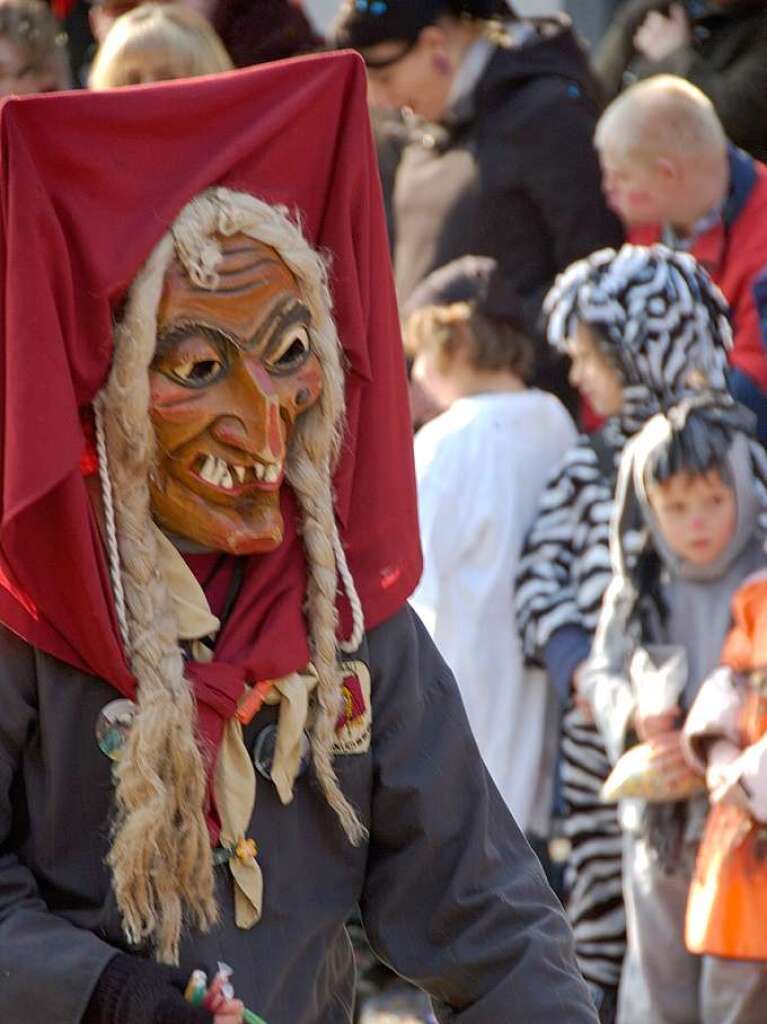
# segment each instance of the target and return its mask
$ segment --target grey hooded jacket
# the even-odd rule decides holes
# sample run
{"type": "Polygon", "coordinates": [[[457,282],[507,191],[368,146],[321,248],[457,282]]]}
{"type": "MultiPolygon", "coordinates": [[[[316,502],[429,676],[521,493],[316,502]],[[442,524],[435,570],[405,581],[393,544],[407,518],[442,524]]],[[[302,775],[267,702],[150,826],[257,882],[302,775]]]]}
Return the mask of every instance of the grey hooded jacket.
{"type": "Polygon", "coordinates": [[[637,707],[637,681],[629,679],[631,658],[641,645],[671,645],[684,654],[685,673],[681,684],[680,707],[689,709],[704,678],[715,668],[730,622],[730,599],[742,581],[765,562],[763,518],[760,514],[764,498],[764,481],[758,477],[765,461],[760,447],[743,433],[735,435],[727,459],[737,504],[735,533],[724,551],[714,563],[699,567],[686,562],[671,551],[658,529],[643,486],[643,473],[651,452],[670,429],[665,415],[655,416],[624,449],[616,494],[616,509],[611,526],[611,551],[614,575],[606,592],[591,655],[581,677],[583,693],[592,705],[594,716],[613,762],[622,754],[630,722],[637,707]],[[663,599],[669,610],[668,621],[639,624],[636,583],[628,569],[624,540],[631,529],[643,527],[661,561],[663,599]]]}

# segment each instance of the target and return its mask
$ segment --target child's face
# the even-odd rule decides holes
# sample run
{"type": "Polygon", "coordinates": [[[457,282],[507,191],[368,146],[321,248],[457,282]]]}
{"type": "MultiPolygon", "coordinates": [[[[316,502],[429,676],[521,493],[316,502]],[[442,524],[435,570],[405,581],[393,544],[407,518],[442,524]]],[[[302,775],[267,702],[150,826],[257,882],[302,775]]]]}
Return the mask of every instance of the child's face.
{"type": "Polygon", "coordinates": [[[168,51],[167,47],[154,47],[147,46],[131,48],[118,61],[113,77],[113,86],[126,86],[173,80],[189,76],[190,71],[182,66],[183,62],[168,51]]]}
{"type": "Polygon", "coordinates": [[[587,324],[579,323],[573,335],[568,342],[568,350],[571,360],[569,376],[570,383],[580,392],[599,416],[608,417],[618,414],[623,407],[623,383],[620,375],[601,349],[593,331],[587,324]]]}
{"type": "Polygon", "coordinates": [[[718,471],[712,470],[704,474],[677,473],[661,484],[655,484],[648,488],[648,498],[662,536],[675,555],[695,565],[702,566],[713,563],[725,552],[735,533],[737,517],[737,505],[734,491],[725,482],[718,471]]]}

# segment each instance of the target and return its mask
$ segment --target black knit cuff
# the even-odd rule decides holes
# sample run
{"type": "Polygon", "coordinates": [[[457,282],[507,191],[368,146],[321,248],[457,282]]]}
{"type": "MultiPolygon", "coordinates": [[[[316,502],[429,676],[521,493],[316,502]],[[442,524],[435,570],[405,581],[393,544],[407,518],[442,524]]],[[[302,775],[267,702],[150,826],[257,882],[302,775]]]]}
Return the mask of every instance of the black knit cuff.
{"type": "Polygon", "coordinates": [[[107,965],[100,977],[82,1020],[82,1024],[212,1024],[213,1016],[208,1010],[190,1005],[172,982],[180,977],[177,972],[141,958],[118,953],[107,965]]]}

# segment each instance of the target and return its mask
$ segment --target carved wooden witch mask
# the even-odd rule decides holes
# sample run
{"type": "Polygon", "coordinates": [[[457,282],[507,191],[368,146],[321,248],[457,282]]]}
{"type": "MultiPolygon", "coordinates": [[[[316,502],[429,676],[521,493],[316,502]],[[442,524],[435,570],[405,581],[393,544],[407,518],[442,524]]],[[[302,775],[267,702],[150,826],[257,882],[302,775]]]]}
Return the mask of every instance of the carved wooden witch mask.
{"type": "Polygon", "coordinates": [[[150,372],[151,412],[157,445],[157,459],[150,483],[153,517],[163,529],[202,547],[242,555],[272,550],[282,542],[284,526],[279,504],[288,448],[296,419],[317,401],[322,390],[322,369],[310,341],[310,313],[294,276],[276,250],[244,234],[215,237],[222,250],[215,289],[206,289],[192,281],[177,258],[172,262],[166,275],[158,316],[158,342],[150,372]]]}

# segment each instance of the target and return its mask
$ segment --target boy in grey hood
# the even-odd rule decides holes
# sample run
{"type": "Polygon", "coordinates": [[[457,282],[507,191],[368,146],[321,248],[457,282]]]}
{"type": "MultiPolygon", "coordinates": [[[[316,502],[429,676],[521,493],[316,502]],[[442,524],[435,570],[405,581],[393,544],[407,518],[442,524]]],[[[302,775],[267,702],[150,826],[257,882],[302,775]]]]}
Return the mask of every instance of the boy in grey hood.
{"type": "MultiPolygon", "coordinates": [[[[750,414],[724,396],[709,393],[688,399],[651,419],[627,446],[621,462],[611,540],[614,577],[607,592],[592,653],[581,681],[613,761],[638,738],[650,742],[656,766],[670,782],[685,770],[680,742],[682,723],[702,681],[716,666],[729,623],[730,598],[746,577],[764,563],[765,460],[753,442],[750,414]],[[658,682],[658,675],[672,670],[681,668],[679,706],[654,715],[643,714],[639,695],[658,682]],[[626,533],[640,528],[640,554],[628,564],[624,552],[626,533]]],[[[624,893],[628,925],[628,948],[620,987],[618,1024],[666,1024],[715,1020],[719,1024],[756,1024],[764,1019],[767,976],[758,966],[689,954],[683,940],[685,906],[706,807],[705,797],[657,804],[625,803],[621,808],[624,834],[624,893]]]]}

